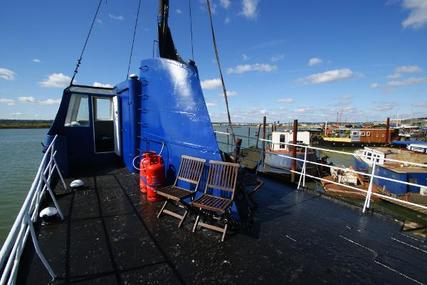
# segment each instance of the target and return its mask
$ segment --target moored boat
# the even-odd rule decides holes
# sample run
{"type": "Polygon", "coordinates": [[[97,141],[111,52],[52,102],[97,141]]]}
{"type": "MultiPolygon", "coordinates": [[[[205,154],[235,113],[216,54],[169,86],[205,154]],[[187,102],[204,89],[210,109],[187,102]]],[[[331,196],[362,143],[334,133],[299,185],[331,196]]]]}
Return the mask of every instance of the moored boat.
{"type": "MultiPolygon", "coordinates": [[[[299,131],[297,134],[297,144],[295,154],[294,152],[292,143],[293,139],[293,133],[289,131],[285,132],[279,132],[277,131],[272,133],[272,141],[271,145],[267,147],[265,151],[264,164],[271,170],[288,174],[291,172],[294,155],[296,159],[295,165],[296,167],[296,171],[300,172],[303,168],[303,164],[304,159],[315,162],[319,159],[317,159],[316,151],[304,147],[304,145],[310,145],[310,132],[306,131],[299,131]]],[[[317,166],[306,162],[306,169],[307,173],[313,173],[317,172],[317,166]]]]}
{"type": "Polygon", "coordinates": [[[399,130],[395,128],[391,128],[389,119],[387,119],[386,127],[380,126],[359,126],[349,125],[345,126],[325,125],[323,135],[322,135],[319,143],[325,145],[346,147],[369,146],[381,146],[388,145],[392,141],[398,138],[399,134],[399,130]]]}
{"type": "Polygon", "coordinates": [[[355,151],[354,158],[356,169],[359,171],[371,172],[375,164],[375,175],[380,176],[385,178],[374,177],[373,183],[382,189],[382,191],[388,195],[396,197],[403,197],[412,193],[422,195],[426,195],[427,179],[427,166],[427,155],[425,152],[427,145],[408,145],[407,149],[400,149],[387,147],[375,148],[366,148],[355,151]],[[411,184],[405,184],[398,181],[403,181],[411,184]]]}

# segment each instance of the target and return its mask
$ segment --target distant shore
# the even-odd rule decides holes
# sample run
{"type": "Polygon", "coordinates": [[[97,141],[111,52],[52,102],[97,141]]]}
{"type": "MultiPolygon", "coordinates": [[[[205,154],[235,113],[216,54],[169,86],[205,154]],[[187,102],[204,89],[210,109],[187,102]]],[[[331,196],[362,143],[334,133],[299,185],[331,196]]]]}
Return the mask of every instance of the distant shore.
{"type": "Polygon", "coordinates": [[[30,129],[45,128],[49,128],[51,125],[53,121],[51,120],[6,120],[2,119],[4,120],[0,120],[0,129],[30,129]]]}

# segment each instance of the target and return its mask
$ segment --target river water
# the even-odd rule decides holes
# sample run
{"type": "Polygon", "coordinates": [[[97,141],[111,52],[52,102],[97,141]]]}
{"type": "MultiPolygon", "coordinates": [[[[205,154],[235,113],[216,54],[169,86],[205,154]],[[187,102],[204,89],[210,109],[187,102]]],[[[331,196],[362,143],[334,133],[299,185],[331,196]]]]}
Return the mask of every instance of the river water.
{"type": "Polygon", "coordinates": [[[41,142],[43,142],[47,129],[0,129],[0,244],[4,244],[3,243],[30,187],[37,170],[39,164],[42,157],[42,149],[41,142]]]}

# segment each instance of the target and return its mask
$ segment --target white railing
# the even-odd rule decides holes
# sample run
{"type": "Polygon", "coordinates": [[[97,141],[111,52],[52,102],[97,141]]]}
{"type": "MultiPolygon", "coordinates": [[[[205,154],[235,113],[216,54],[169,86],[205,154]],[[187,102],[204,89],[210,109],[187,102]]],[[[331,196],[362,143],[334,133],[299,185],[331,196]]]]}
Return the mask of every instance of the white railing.
{"type": "MultiPolygon", "coordinates": [[[[373,160],[370,173],[363,172],[348,168],[341,167],[306,159],[308,150],[320,151],[340,154],[354,157],[353,153],[317,147],[308,145],[288,143],[282,142],[276,143],[271,140],[258,138],[259,141],[274,144],[286,145],[305,149],[304,150],[304,159],[287,155],[270,153],[277,156],[297,161],[302,162],[301,171],[289,169],[286,170],[300,175],[297,188],[299,189],[306,186],[306,177],[317,180],[327,182],[333,184],[342,186],[365,194],[366,196],[363,208],[363,212],[370,208],[370,204],[372,195],[387,200],[415,208],[423,211],[427,211],[427,205],[423,205],[403,200],[379,193],[373,192],[374,178],[416,187],[420,188],[424,188],[427,186],[377,175],[375,174],[377,163],[373,160]],[[326,167],[330,169],[340,170],[357,174],[364,176],[369,177],[369,182],[367,190],[362,189],[346,184],[322,178],[322,177],[309,174],[306,172],[307,164],[310,164],[318,166],[326,167]]],[[[384,158],[384,162],[398,163],[407,166],[413,166],[427,169],[427,165],[413,162],[384,158]]],[[[229,133],[216,131],[217,134],[229,136],[229,133]]],[[[244,138],[257,140],[258,139],[253,137],[237,136],[244,138]]],[[[261,161],[264,155],[262,153],[260,159],[261,161]]]]}
{"type": "Polygon", "coordinates": [[[39,213],[39,209],[46,191],[49,193],[62,221],[64,218],[51,187],[51,180],[56,170],[65,190],[67,188],[55,158],[56,153],[55,146],[57,135],[55,137],[48,147],[42,159],[36,175],[29,191],[9,233],[0,251],[0,274],[1,272],[0,284],[14,284],[16,281],[21,255],[25,247],[28,236],[30,234],[35,251],[52,278],[54,280],[56,276],[43,254],[40,248],[33,223],[37,221],[39,213]]]}

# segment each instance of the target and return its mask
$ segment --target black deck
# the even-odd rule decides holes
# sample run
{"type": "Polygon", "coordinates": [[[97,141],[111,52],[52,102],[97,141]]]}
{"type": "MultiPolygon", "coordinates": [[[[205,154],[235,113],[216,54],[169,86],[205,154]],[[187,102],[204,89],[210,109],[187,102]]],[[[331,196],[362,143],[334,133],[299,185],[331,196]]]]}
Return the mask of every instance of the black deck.
{"type": "MultiPolygon", "coordinates": [[[[220,243],[220,234],[202,230],[192,234],[193,216],[187,219],[182,229],[177,230],[177,219],[167,216],[155,218],[161,204],[148,204],[138,190],[137,177],[122,169],[91,177],[85,177],[88,188],[58,195],[61,207],[66,215],[66,221],[41,226],[39,237],[42,249],[60,278],[54,283],[101,284],[136,284],[140,283],[157,284],[214,284],[218,283],[237,284],[331,283],[412,284],[427,283],[427,246],[425,242],[400,231],[401,226],[383,217],[375,215],[362,215],[359,209],[355,209],[311,193],[297,191],[289,186],[264,178],[265,184],[254,196],[259,206],[252,231],[228,235],[224,243],[220,243]]],[[[48,284],[49,277],[36,256],[27,250],[18,283],[37,284],[48,284]]],[[[63,191],[58,185],[57,193],[63,191]]]]}

